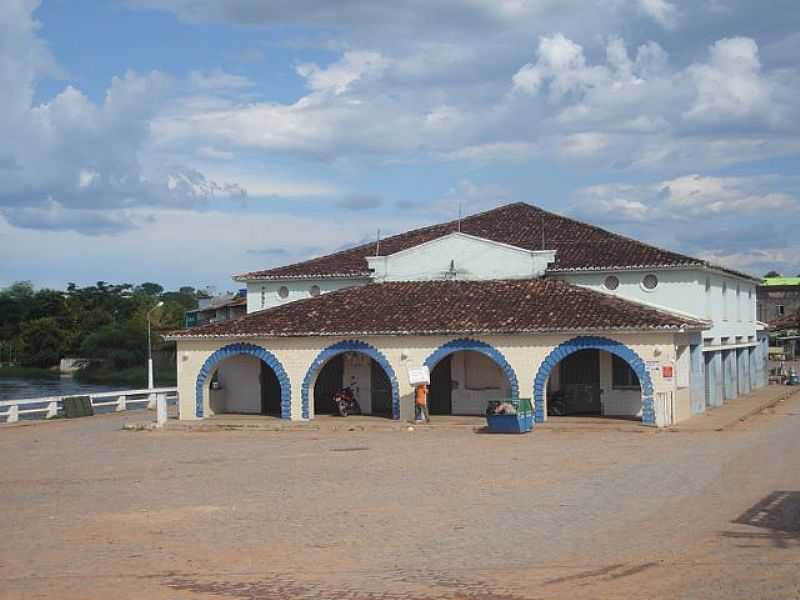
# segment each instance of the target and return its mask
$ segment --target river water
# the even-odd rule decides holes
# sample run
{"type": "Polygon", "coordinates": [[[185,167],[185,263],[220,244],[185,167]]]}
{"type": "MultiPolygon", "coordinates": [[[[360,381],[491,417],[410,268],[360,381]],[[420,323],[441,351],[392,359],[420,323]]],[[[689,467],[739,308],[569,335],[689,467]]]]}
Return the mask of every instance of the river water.
{"type": "Polygon", "coordinates": [[[0,400],[9,400],[26,399],[50,396],[57,396],[87,394],[126,389],[126,386],[105,386],[79,383],[70,377],[32,379],[24,378],[0,378],[0,400]]]}

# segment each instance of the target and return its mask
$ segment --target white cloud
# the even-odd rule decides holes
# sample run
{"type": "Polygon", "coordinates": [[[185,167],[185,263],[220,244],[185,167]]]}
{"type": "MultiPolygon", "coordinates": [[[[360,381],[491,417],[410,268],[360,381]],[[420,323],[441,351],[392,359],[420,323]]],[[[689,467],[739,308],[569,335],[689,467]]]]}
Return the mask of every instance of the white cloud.
{"type": "Polygon", "coordinates": [[[356,82],[362,79],[379,76],[386,66],[386,62],[379,53],[368,51],[346,51],[340,60],[323,69],[314,63],[304,63],[297,66],[297,72],[306,79],[308,86],[312,91],[322,93],[343,94],[356,82]]]}
{"type": "Polygon", "coordinates": [[[672,29],[676,26],[677,18],[677,9],[675,5],[666,0],[639,0],[639,5],[642,12],[667,29],[672,29]]]}
{"type": "Polygon", "coordinates": [[[757,45],[754,40],[747,38],[726,38],[716,42],[710,49],[710,62],[703,64],[695,64],[689,67],[688,72],[696,91],[696,99],[686,115],[690,120],[712,122],[751,117],[768,119],[771,112],[770,83],[762,77],[757,45]]]}
{"type": "Polygon", "coordinates": [[[215,69],[210,71],[192,70],[189,76],[189,80],[192,87],[198,90],[204,90],[221,91],[227,89],[241,89],[254,86],[254,82],[246,77],[226,72],[220,69],[215,69]]]}
{"type": "Polygon", "coordinates": [[[576,192],[568,212],[580,219],[599,223],[662,247],[671,248],[733,268],[766,270],[776,265],[797,269],[790,261],[800,259],[800,249],[793,234],[800,212],[800,199],[780,190],[787,184],[783,177],[775,176],[739,177],[719,177],[691,174],[649,184],[634,185],[621,183],[603,184],[586,187],[576,192]]]}

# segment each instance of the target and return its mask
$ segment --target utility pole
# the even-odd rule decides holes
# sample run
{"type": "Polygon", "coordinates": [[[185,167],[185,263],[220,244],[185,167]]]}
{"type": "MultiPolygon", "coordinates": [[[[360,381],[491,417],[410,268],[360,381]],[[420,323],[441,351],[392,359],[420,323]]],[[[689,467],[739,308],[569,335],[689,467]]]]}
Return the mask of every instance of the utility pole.
{"type": "Polygon", "coordinates": [[[153,390],[154,386],[153,361],[152,356],[151,333],[151,322],[150,317],[152,312],[163,305],[164,301],[159,301],[156,305],[147,312],[147,331],[148,353],[148,390],[153,390]]]}

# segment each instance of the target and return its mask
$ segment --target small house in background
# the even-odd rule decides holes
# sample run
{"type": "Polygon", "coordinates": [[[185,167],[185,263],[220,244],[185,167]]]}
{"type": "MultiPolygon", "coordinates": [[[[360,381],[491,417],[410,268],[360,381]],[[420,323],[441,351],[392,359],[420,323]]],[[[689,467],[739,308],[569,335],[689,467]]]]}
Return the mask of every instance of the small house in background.
{"type": "Polygon", "coordinates": [[[230,294],[209,298],[202,298],[198,300],[198,308],[185,312],[185,326],[189,328],[202,325],[218,323],[244,316],[247,312],[247,290],[243,289],[234,294],[230,294]]]}
{"type": "Polygon", "coordinates": [[[800,277],[767,277],[757,289],[758,320],[765,323],[771,323],[793,314],[800,310],[800,277]]]}
{"type": "MultiPolygon", "coordinates": [[[[800,310],[796,310],[769,322],[769,356],[770,360],[775,362],[794,361],[798,359],[798,342],[800,339],[800,310]]],[[[770,365],[771,370],[775,365],[770,365]]]]}

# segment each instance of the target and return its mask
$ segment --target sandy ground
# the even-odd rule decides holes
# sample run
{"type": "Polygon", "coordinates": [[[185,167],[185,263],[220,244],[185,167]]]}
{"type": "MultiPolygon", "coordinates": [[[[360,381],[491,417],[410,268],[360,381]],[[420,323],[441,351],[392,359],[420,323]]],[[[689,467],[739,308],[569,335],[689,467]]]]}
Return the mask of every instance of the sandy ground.
{"type": "Polygon", "coordinates": [[[423,430],[148,432],[121,431],[122,423],[142,416],[108,416],[0,430],[0,495],[4,508],[0,521],[0,598],[272,599],[321,598],[356,600],[401,599],[506,600],[552,598],[800,599],[800,396],[796,396],[728,431],[542,430],[523,436],[484,435],[465,428],[423,430]]]}

